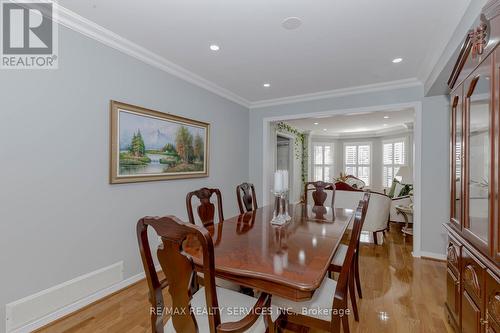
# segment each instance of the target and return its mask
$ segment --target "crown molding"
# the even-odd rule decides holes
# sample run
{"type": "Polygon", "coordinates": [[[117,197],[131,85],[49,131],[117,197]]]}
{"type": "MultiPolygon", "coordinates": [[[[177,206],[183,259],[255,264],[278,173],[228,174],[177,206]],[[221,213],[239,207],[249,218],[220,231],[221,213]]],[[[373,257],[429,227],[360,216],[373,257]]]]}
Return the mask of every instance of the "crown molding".
{"type": "Polygon", "coordinates": [[[54,3],[54,8],[58,14],[53,18],[57,23],[74,31],[82,34],[128,55],[188,82],[205,89],[224,98],[248,108],[250,106],[250,102],[244,98],[174,63],[115,33],[93,22],[58,4],[54,3]]]}
{"type": "Polygon", "coordinates": [[[398,80],[366,85],[351,87],[319,92],[273,99],[258,101],[250,103],[250,109],[262,108],[272,106],[302,102],[330,98],[352,95],[366,93],[389,90],[412,87],[421,86],[423,83],[416,78],[410,78],[408,79],[398,80]]]}

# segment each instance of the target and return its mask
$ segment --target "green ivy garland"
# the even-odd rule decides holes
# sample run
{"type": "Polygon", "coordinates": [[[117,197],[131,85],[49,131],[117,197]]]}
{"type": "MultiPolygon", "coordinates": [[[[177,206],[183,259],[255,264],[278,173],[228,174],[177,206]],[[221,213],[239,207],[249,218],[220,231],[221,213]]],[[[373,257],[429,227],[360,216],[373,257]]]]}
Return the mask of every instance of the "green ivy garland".
{"type": "Polygon", "coordinates": [[[295,137],[294,144],[294,150],[296,159],[301,159],[301,176],[302,182],[306,182],[307,178],[307,163],[308,159],[307,148],[306,135],[295,128],[284,122],[279,122],[275,124],[275,128],[277,132],[280,132],[293,135],[295,137]]]}

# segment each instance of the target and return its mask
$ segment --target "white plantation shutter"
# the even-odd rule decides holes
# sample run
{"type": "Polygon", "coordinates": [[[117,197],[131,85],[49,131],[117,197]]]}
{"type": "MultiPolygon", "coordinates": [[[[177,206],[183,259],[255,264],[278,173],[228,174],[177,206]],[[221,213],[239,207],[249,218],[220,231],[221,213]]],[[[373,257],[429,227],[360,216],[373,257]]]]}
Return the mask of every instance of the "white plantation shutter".
{"type": "Polygon", "coordinates": [[[370,184],[371,156],[371,145],[367,143],[362,144],[344,144],[344,170],[347,175],[352,175],[364,181],[367,186],[371,185],[370,184]]]}
{"type": "Polygon", "coordinates": [[[394,140],[389,141],[385,141],[383,145],[383,186],[387,188],[392,187],[392,182],[400,167],[406,164],[406,138],[399,138],[394,140]]]}
{"type": "Polygon", "coordinates": [[[314,156],[315,164],[319,165],[323,163],[323,146],[315,145],[314,150],[314,156]]]}
{"type": "Polygon", "coordinates": [[[345,164],[347,165],[351,165],[356,164],[357,158],[357,146],[353,145],[346,145],[345,150],[345,164]]]}
{"type": "Polygon", "coordinates": [[[384,164],[392,164],[393,158],[393,146],[391,143],[387,143],[383,145],[383,158],[384,164]]]}
{"type": "Polygon", "coordinates": [[[323,169],[323,181],[328,182],[332,182],[333,179],[332,168],[328,166],[324,166],[323,169]]]}
{"type": "Polygon", "coordinates": [[[314,169],[314,181],[322,181],[323,179],[323,167],[321,166],[315,166],[314,169]]]}
{"type": "Polygon", "coordinates": [[[392,167],[384,166],[383,169],[383,181],[384,187],[388,187],[392,186],[392,181],[394,177],[393,170],[393,168],[392,167]]]}
{"type": "Polygon", "coordinates": [[[324,159],[323,164],[327,165],[331,165],[333,164],[333,160],[332,147],[329,145],[327,145],[323,147],[324,149],[324,159]]]}
{"type": "Polygon", "coordinates": [[[366,165],[370,164],[370,146],[368,145],[362,145],[358,146],[358,164],[362,165],[366,165]]]}
{"type": "Polygon", "coordinates": [[[405,163],[405,146],[404,141],[400,142],[395,142],[394,145],[394,164],[400,165],[404,165],[405,163]]]}
{"type": "Polygon", "coordinates": [[[357,176],[357,167],[353,166],[346,166],[345,168],[345,172],[348,176],[349,175],[357,176]]]}
{"type": "Polygon", "coordinates": [[[313,160],[314,164],[313,169],[313,177],[314,181],[318,181],[333,182],[333,163],[334,165],[333,156],[333,146],[328,143],[314,143],[314,147],[313,152],[314,153],[313,160]]]}

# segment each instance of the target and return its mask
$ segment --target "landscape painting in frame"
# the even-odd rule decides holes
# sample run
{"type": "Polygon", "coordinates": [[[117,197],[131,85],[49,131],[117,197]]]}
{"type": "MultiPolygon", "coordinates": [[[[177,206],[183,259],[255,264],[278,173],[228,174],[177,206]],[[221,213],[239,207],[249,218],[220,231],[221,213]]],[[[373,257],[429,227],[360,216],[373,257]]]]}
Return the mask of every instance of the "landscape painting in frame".
{"type": "Polygon", "coordinates": [[[208,177],[209,150],[209,124],[173,115],[147,109],[111,100],[111,162],[110,183],[121,183],[188,178],[208,177]]]}

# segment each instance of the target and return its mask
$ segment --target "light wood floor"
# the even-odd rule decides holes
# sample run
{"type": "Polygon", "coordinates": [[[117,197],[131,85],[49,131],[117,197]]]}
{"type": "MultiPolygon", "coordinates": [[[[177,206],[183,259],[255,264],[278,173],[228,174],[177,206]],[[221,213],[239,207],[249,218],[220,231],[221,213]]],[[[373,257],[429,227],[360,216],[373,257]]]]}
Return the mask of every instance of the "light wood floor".
{"type": "MultiPolygon", "coordinates": [[[[376,333],[385,332],[406,333],[415,332],[424,333],[453,332],[446,320],[443,307],[446,290],[445,279],[446,267],[445,263],[426,259],[416,259],[411,256],[412,245],[411,238],[403,239],[398,225],[392,225],[391,231],[387,233],[382,246],[376,246],[372,244],[361,244],[360,271],[364,298],[357,303],[360,310],[360,322],[356,323],[352,317],[350,321],[351,332],[376,333]]],[[[46,333],[61,332],[103,332],[118,333],[130,332],[137,333],[150,332],[148,293],[146,282],[142,281],[130,287],[38,331],[46,333]]],[[[166,303],[169,298],[166,292],[166,303]]]]}

